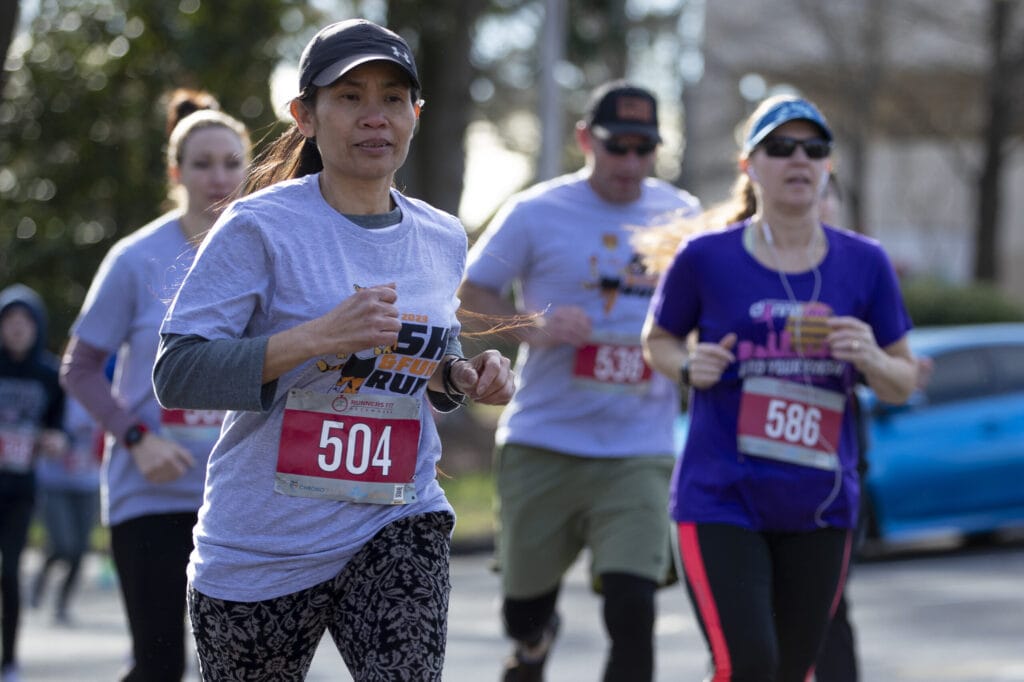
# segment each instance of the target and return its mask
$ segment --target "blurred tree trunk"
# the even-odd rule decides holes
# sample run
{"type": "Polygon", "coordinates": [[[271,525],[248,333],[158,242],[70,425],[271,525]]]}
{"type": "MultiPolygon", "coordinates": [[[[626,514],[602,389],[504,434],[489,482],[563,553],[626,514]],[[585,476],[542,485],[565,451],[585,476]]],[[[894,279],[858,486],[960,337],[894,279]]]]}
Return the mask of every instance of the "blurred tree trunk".
{"type": "Polygon", "coordinates": [[[629,55],[627,35],[633,23],[626,13],[626,0],[577,0],[569,3],[569,31],[568,58],[590,76],[590,86],[595,87],[607,80],[625,78],[629,55]]]}
{"type": "Polygon", "coordinates": [[[416,55],[425,104],[409,157],[398,178],[399,186],[409,195],[422,199],[443,210],[457,215],[464,184],[465,162],[465,135],[471,116],[469,89],[476,72],[469,58],[475,21],[488,4],[477,0],[436,0],[427,7],[417,0],[393,0],[389,3],[387,25],[411,42],[416,55]]]}
{"type": "Polygon", "coordinates": [[[1010,135],[1015,114],[1014,107],[1015,99],[1020,100],[1014,89],[1020,87],[1021,54],[1011,55],[1011,47],[1020,48],[1007,34],[1014,23],[1014,13],[1018,4],[1009,0],[989,0],[988,43],[991,61],[987,81],[987,123],[983,138],[984,159],[978,182],[975,235],[974,278],[980,281],[997,282],[999,278],[1000,254],[999,223],[1001,194],[1000,182],[1005,159],[1005,144],[1010,135]]]}
{"type": "Polygon", "coordinates": [[[690,190],[696,186],[699,170],[692,154],[686,154],[687,146],[693,140],[698,139],[699,131],[695,130],[693,117],[687,113],[694,110],[695,88],[697,83],[684,83],[680,97],[681,107],[681,125],[684,145],[679,173],[674,180],[674,184],[679,187],[690,190]]]}
{"type": "Polygon", "coordinates": [[[6,79],[6,72],[3,66],[9,48],[17,29],[19,13],[19,4],[18,0],[4,0],[0,5],[0,96],[2,96],[6,79]]]}
{"type": "Polygon", "coordinates": [[[562,93],[557,77],[557,70],[566,53],[568,5],[567,0],[545,0],[544,22],[541,31],[539,83],[539,115],[541,130],[541,145],[537,163],[536,179],[543,180],[553,178],[562,172],[563,151],[565,140],[563,121],[565,117],[562,93]]]}
{"type": "MultiPolygon", "coordinates": [[[[29,26],[35,53],[8,77],[4,93],[5,115],[0,122],[0,155],[11,180],[0,191],[0,281],[21,281],[39,290],[50,306],[52,341],[58,346],[80,306],[99,263],[113,242],[162,213],[167,195],[164,93],[180,85],[212,90],[224,109],[249,125],[256,140],[270,135],[279,124],[269,102],[269,83],[282,41],[293,42],[301,28],[294,15],[305,16],[305,0],[221,0],[199,4],[197,10],[185,13],[177,3],[160,0],[49,0],[35,5],[29,26]]],[[[0,0],[4,20],[15,2],[0,0]]]]}
{"type": "Polygon", "coordinates": [[[864,194],[868,171],[868,154],[871,134],[875,126],[875,103],[882,85],[884,68],[887,58],[885,29],[887,14],[886,0],[869,0],[861,35],[864,58],[862,69],[849,88],[848,110],[853,112],[854,129],[846,141],[849,145],[851,171],[846,194],[852,229],[858,232],[867,233],[864,194]]]}
{"type": "Polygon", "coordinates": [[[866,0],[859,26],[852,27],[844,20],[833,14],[827,4],[812,0],[800,0],[801,11],[816,24],[830,46],[834,57],[834,67],[840,77],[838,80],[846,85],[838,93],[843,103],[843,117],[832,120],[838,141],[848,152],[845,165],[850,169],[846,174],[844,192],[850,223],[849,228],[863,233],[868,232],[865,211],[864,189],[866,185],[871,134],[875,126],[875,106],[883,85],[887,57],[885,28],[890,17],[886,0],[866,0]],[[846,34],[853,34],[852,41],[846,34]]]}

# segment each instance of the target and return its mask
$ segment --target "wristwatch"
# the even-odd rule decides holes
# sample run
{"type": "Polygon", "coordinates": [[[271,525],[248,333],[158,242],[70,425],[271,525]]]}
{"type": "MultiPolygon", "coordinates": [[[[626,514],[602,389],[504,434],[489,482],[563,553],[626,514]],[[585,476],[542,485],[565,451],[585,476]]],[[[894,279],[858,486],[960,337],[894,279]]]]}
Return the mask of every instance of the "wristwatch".
{"type": "Polygon", "coordinates": [[[690,387],[690,359],[688,355],[687,357],[681,366],[679,371],[680,385],[683,387],[690,387]]]}
{"type": "Polygon", "coordinates": [[[139,423],[130,427],[125,433],[122,440],[126,448],[131,448],[140,442],[148,431],[148,429],[144,424],[139,423]]]}

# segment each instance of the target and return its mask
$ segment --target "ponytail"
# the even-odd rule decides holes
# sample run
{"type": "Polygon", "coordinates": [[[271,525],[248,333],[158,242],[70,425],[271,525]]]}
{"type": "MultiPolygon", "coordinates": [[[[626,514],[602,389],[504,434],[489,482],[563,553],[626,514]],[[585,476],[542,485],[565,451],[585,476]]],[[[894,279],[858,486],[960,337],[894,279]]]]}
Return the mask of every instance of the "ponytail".
{"type": "Polygon", "coordinates": [[[753,189],[753,185],[746,173],[740,173],[734,181],[729,198],[695,216],[680,216],[664,224],[636,231],[631,238],[631,243],[649,272],[655,274],[660,273],[667,269],[682,243],[699,234],[714,231],[748,218],[756,212],[756,196],[753,189]]]}
{"type": "Polygon", "coordinates": [[[166,126],[166,133],[169,138],[178,123],[187,116],[197,111],[204,110],[220,110],[220,105],[217,99],[210,93],[204,90],[198,90],[187,88],[177,88],[168,95],[168,100],[165,108],[166,126]]]}
{"type": "MultiPolygon", "coordinates": [[[[293,179],[323,171],[323,162],[314,139],[305,137],[299,130],[297,124],[294,123],[258,155],[250,167],[243,185],[242,195],[247,195],[288,179],[293,179]]],[[[319,88],[311,86],[297,98],[300,106],[313,106],[319,88]]]]}

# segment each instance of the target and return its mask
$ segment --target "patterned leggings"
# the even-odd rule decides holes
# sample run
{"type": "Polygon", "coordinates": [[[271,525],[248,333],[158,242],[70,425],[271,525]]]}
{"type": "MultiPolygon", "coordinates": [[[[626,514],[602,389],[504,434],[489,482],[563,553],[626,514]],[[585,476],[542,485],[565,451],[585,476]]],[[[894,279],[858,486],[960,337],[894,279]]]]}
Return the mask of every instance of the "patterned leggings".
{"type": "Polygon", "coordinates": [[[189,587],[188,605],[204,682],[234,681],[299,682],[305,678],[325,628],[329,632],[356,682],[403,680],[440,680],[444,661],[450,588],[449,553],[453,519],[448,513],[436,512],[399,519],[385,527],[365,545],[335,578],[300,592],[260,602],[233,602],[210,598],[189,587]]]}

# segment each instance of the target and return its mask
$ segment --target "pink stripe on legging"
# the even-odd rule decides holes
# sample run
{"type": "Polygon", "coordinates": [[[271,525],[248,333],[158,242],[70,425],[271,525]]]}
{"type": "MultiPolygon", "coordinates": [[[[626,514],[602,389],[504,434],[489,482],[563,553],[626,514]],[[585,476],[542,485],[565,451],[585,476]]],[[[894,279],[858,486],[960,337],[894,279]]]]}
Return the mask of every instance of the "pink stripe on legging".
{"type": "Polygon", "coordinates": [[[702,557],[695,524],[691,523],[678,523],[677,528],[680,551],[686,576],[697,603],[697,607],[711,648],[715,671],[715,675],[711,682],[724,682],[731,679],[731,661],[727,643],[720,623],[719,616],[702,557]]]}
{"type": "MultiPolygon", "coordinates": [[[[843,563],[835,594],[830,609],[830,618],[834,616],[837,610],[839,602],[843,594],[848,573],[848,569],[852,550],[852,540],[854,531],[848,531],[846,537],[844,548],[843,563]]],[[[816,662],[811,667],[805,678],[805,682],[811,682],[814,676],[816,662]]]]}
{"type": "Polygon", "coordinates": [[[844,551],[842,567],[840,577],[830,610],[830,616],[834,616],[838,607],[839,602],[843,594],[847,577],[852,548],[853,530],[847,532],[844,551]]]}

